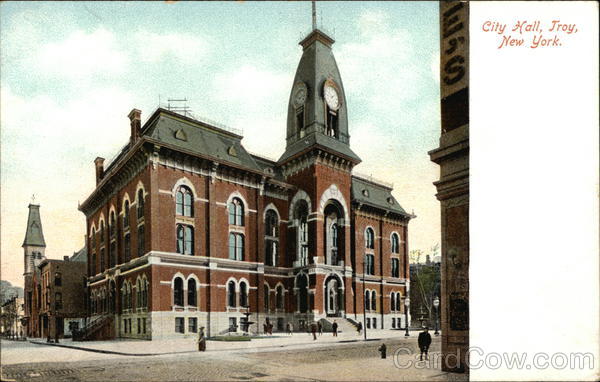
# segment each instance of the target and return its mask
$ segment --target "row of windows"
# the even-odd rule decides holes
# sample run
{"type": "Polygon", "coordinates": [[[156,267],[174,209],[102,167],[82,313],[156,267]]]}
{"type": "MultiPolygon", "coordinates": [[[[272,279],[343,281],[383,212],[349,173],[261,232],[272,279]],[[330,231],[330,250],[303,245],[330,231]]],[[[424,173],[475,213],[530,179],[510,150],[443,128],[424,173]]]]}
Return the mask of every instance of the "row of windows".
{"type": "MultiPolygon", "coordinates": [[[[276,309],[284,309],[284,289],[282,285],[278,285],[275,292],[275,305],[276,309]]],[[[264,285],[264,305],[265,311],[269,311],[271,306],[270,289],[268,285],[264,285]]]]}
{"type": "MultiPolygon", "coordinates": [[[[147,328],[146,324],[147,324],[146,318],[137,318],[137,334],[146,334],[147,328]]],[[[123,320],[123,332],[125,333],[129,333],[129,334],[133,333],[132,328],[132,318],[126,318],[124,319],[123,320]]]]}
{"type": "Polygon", "coordinates": [[[365,310],[370,311],[376,311],[377,305],[377,295],[375,291],[371,291],[367,290],[366,292],[365,290],[365,300],[364,298],[365,304],[365,310]]]}
{"type": "MultiPolygon", "coordinates": [[[[175,332],[177,333],[181,333],[181,334],[185,333],[185,318],[183,317],[176,317],[175,320],[175,332]]],[[[193,333],[197,333],[198,329],[198,319],[195,317],[189,317],[188,320],[188,332],[193,333]]]]}
{"type": "Polygon", "coordinates": [[[122,292],[121,297],[122,309],[146,308],[148,307],[148,288],[149,284],[147,280],[138,278],[136,285],[136,306],[134,305],[133,298],[133,288],[130,282],[126,281],[123,285],[121,290],[122,292]]]}
{"type": "MultiPolygon", "coordinates": [[[[108,260],[108,265],[109,269],[117,265],[117,255],[116,242],[112,242],[109,248],[108,259],[106,258],[105,252],[105,248],[100,248],[99,269],[97,266],[97,256],[95,252],[92,252],[90,266],[90,273],[94,275],[105,270],[107,267],[106,261],[108,260]]],[[[138,226],[137,235],[137,256],[140,257],[145,254],[145,229],[143,224],[138,226]]],[[[131,260],[131,235],[128,231],[123,238],[123,261],[127,262],[131,260]]],[[[93,246],[91,250],[95,250],[93,246]]]]}
{"type": "MultiPolygon", "coordinates": [[[[100,243],[104,243],[105,239],[105,228],[104,221],[100,221],[99,229],[95,230],[95,232],[92,228],[91,236],[93,249],[97,243],[97,237],[99,235],[100,243]]],[[[137,218],[139,222],[144,216],[144,191],[139,188],[137,196],[137,218]]],[[[130,206],[129,201],[126,200],[124,204],[123,213],[123,228],[126,229],[130,226],[130,206]]],[[[113,238],[116,234],[116,221],[115,212],[111,210],[109,220],[109,236],[113,238]]]]}
{"type": "MultiPolygon", "coordinates": [[[[365,248],[370,249],[375,249],[375,235],[373,229],[369,226],[365,231],[365,248]]],[[[391,236],[391,253],[398,254],[400,250],[400,241],[399,237],[397,233],[393,233],[391,236]]]]}
{"type": "Polygon", "coordinates": [[[188,280],[187,285],[187,301],[184,301],[184,280],[180,277],[175,277],[173,284],[173,304],[176,306],[182,307],[186,305],[196,307],[198,306],[197,295],[197,287],[196,280],[192,278],[188,280]]]}

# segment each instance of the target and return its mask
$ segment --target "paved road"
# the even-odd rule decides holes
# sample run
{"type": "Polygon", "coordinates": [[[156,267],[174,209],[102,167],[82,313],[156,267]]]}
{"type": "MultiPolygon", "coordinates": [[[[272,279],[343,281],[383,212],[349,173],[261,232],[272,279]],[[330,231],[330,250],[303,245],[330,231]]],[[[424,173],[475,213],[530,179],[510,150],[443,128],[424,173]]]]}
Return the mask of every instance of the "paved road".
{"type": "MultiPolygon", "coordinates": [[[[221,352],[189,353],[143,357],[128,357],[116,356],[106,359],[68,361],[68,358],[61,358],[61,348],[50,347],[56,354],[52,361],[9,365],[2,367],[3,380],[30,381],[190,381],[221,380],[236,381],[269,380],[291,381],[302,380],[436,380],[440,381],[457,380],[466,380],[465,376],[442,373],[439,368],[431,364],[429,368],[419,369],[417,365],[406,369],[400,369],[394,366],[394,351],[401,347],[405,349],[397,360],[403,365],[414,359],[414,355],[404,354],[415,350],[414,338],[408,341],[401,339],[385,340],[388,350],[388,359],[380,359],[377,349],[381,341],[351,343],[335,346],[289,350],[262,350],[255,352],[239,352],[233,351],[221,352]],[[56,362],[58,358],[66,361],[56,362]]],[[[432,360],[439,352],[439,339],[435,339],[431,351],[432,360]]],[[[420,362],[421,367],[428,364],[420,362]]],[[[30,355],[35,358],[35,351],[30,355]]]]}

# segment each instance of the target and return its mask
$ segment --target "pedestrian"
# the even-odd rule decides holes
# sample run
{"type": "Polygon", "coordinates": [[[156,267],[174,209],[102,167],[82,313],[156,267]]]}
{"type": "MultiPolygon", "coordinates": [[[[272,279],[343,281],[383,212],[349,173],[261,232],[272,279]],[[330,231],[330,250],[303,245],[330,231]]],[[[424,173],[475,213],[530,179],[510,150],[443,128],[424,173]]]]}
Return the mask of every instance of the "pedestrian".
{"type": "Polygon", "coordinates": [[[269,334],[269,330],[270,322],[268,316],[265,320],[265,324],[263,325],[264,331],[265,334],[269,334]]]}
{"type": "Polygon", "coordinates": [[[206,349],[206,339],[204,331],[204,327],[200,327],[199,329],[198,346],[198,351],[200,351],[204,352],[206,349]]]}
{"type": "Polygon", "coordinates": [[[291,337],[293,335],[294,327],[292,322],[289,322],[290,328],[290,333],[289,333],[291,337]]]}
{"type": "Polygon", "coordinates": [[[311,331],[313,336],[313,340],[316,340],[317,338],[316,334],[317,330],[317,325],[314,323],[312,323],[311,326],[311,331]]]}
{"type": "Polygon", "coordinates": [[[59,343],[59,331],[57,330],[55,330],[55,343],[59,343]]]}
{"type": "Polygon", "coordinates": [[[418,343],[420,350],[420,359],[422,362],[423,358],[423,354],[425,354],[425,358],[427,361],[428,357],[428,350],[432,340],[431,336],[428,332],[428,327],[424,327],[422,332],[419,334],[418,339],[418,343]]]}
{"type": "Polygon", "coordinates": [[[379,353],[380,351],[381,357],[382,359],[386,359],[386,352],[387,348],[385,344],[383,342],[378,349],[379,353]]]}
{"type": "Polygon", "coordinates": [[[360,322],[358,322],[357,326],[356,326],[358,334],[359,335],[361,335],[362,331],[362,323],[360,322]]]}
{"type": "Polygon", "coordinates": [[[321,336],[323,332],[323,327],[320,321],[318,323],[317,321],[317,326],[319,334],[319,336],[321,336]]]}
{"type": "Polygon", "coordinates": [[[333,325],[332,323],[332,328],[333,336],[336,337],[337,337],[338,325],[336,321],[334,319],[333,325]]]}

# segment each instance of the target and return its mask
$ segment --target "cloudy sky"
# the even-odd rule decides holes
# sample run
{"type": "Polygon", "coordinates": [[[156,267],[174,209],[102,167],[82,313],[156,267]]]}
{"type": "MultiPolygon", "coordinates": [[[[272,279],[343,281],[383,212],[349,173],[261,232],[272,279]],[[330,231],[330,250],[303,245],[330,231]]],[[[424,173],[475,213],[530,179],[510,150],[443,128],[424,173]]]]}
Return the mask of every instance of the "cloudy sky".
{"type": "MultiPolygon", "coordinates": [[[[141,109],[143,122],[163,99],[185,97],[194,114],[243,130],[246,149],[277,159],[284,149],[288,98],[301,49],[298,43],[311,27],[311,2],[148,3],[33,3],[3,2],[0,6],[1,43],[1,228],[2,278],[22,286],[22,244],[31,194],[40,205],[48,257],[58,259],[84,246],[85,218],[76,208],[94,188],[94,157],[111,158],[127,141],[129,134],[128,112],[134,107],[141,109]]],[[[427,250],[439,241],[439,207],[432,182],[438,178],[438,167],[430,161],[426,152],[436,147],[439,134],[438,19],[437,2],[317,2],[318,23],[335,37],[334,51],[346,89],[352,149],[364,160],[355,170],[394,183],[394,194],[405,209],[419,216],[410,223],[410,248],[427,250]]]]}

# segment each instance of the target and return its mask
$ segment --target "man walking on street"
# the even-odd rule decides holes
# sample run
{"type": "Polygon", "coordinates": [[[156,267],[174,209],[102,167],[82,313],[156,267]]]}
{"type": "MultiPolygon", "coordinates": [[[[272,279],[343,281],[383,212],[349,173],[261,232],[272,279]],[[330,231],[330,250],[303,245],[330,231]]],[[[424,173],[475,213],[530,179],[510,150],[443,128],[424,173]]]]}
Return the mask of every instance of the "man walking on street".
{"type": "Polygon", "coordinates": [[[311,331],[313,336],[313,340],[316,340],[317,338],[316,334],[317,330],[317,325],[314,323],[312,323],[311,326],[311,331]]]}
{"type": "Polygon", "coordinates": [[[337,337],[337,335],[338,325],[336,321],[334,320],[333,324],[332,325],[333,336],[336,337],[337,337]]]}
{"type": "Polygon", "coordinates": [[[320,337],[323,333],[323,327],[320,321],[317,323],[318,333],[319,331],[319,335],[320,337]]]}
{"type": "Polygon", "coordinates": [[[423,358],[423,354],[425,354],[425,359],[428,360],[428,350],[432,340],[431,336],[428,332],[428,327],[424,327],[422,332],[419,334],[418,339],[418,343],[420,350],[420,359],[422,362],[423,358]]]}

